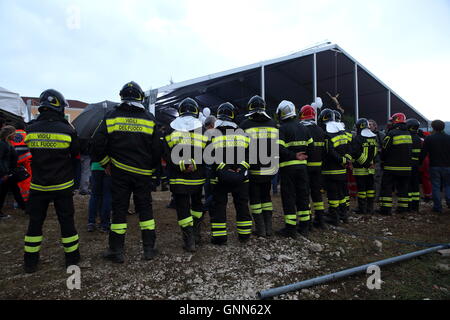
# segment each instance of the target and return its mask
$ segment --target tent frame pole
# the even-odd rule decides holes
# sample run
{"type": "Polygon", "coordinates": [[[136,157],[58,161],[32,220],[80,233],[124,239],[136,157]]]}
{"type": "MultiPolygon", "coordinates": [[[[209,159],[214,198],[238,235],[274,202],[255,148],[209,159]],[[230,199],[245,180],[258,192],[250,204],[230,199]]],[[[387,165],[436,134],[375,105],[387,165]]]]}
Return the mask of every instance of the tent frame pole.
{"type": "Polygon", "coordinates": [[[388,90],[387,95],[387,120],[388,122],[391,116],[391,92],[392,91],[388,90]]]}
{"type": "Polygon", "coordinates": [[[263,65],[261,65],[261,96],[265,101],[265,66],[263,65]]]}
{"type": "Polygon", "coordinates": [[[358,76],[358,65],[356,62],[354,66],[355,82],[355,123],[359,118],[359,95],[358,76]]]}

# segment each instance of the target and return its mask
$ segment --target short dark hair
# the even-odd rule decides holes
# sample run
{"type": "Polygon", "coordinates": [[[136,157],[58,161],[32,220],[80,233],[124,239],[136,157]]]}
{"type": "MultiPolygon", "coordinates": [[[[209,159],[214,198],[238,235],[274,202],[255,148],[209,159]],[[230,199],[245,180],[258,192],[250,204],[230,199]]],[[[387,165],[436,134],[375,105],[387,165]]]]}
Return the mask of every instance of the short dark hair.
{"type": "Polygon", "coordinates": [[[431,124],[432,127],[434,131],[439,132],[440,132],[444,131],[445,127],[445,123],[443,121],[439,120],[434,120],[431,124]]]}

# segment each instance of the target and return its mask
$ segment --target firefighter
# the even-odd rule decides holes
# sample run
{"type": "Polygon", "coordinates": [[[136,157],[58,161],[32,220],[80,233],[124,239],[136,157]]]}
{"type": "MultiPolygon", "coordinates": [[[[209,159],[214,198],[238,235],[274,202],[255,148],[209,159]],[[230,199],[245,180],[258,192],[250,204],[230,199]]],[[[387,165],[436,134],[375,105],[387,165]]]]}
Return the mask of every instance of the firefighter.
{"type": "Polygon", "coordinates": [[[314,142],[314,151],[308,155],[307,163],[308,171],[308,177],[310,192],[314,210],[314,218],[313,225],[318,228],[324,228],[325,226],[323,222],[324,206],[321,189],[322,189],[322,161],[324,152],[325,140],[325,132],[315,123],[316,115],[316,111],[311,105],[304,105],[300,111],[300,116],[301,122],[308,130],[314,142]]]}
{"type": "Polygon", "coordinates": [[[182,231],[183,243],[183,248],[189,252],[196,252],[196,246],[200,241],[200,228],[203,217],[202,190],[206,180],[205,175],[204,166],[202,162],[203,151],[207,144],[208,139],[204,134],[202,123],[199,119],[199,107],[196,101],[191,98],[186,98],[178,106],[179,117],[172,121],[164,139],[164,155],[168,166],[170,189],[173,195],[179,225],[182,231]]]}
{"type": "Polygon", "coordinates": [[[20,190],[21,195],[25,203],[28,202],[30,189],[31,177],[32,172],[31,169],[32,156],[30,151],[28,147],[25,142],[26,136],[25,125],[21,122],[16,125],[16,131],[11,143],[15,149],[18,157],[18,161],[17,162],[18,166],[23,166],[30,175],[31,176],[26,179],[17,183],[20,190]]]}
{"type": "Polygon", "coordinates": [[[308,236],[310,225],[310,220],[309,192],[307,162],[308,157],[313,154],[314,148],[314,142],[307,128],[297,120],[294,103],[284,100],[279,105],[277,109],[278,117],[281,123],[279,131],[280,165],[281,191],[282,203],[285,221],[285,227],[276,233],[286,237],[296,238],[297,231],[304,236],[308,236]]]}
{"type": "Polygon", "coordinates": [[[419,136],[419,132],[420,122],[416,119],[407,119],[406,124],[407,128],[411,135],[412,139],[412,165],[411,178],[409,184],[409,190],[408,194],[410,199],[409,204],[409,211],[419,213],[420,193],[420,173],[419,169],[420,165],[420,156],[422,149],[423,139],[419,136]]]}
{"type": "Polygon", "coordinates": [[[158,133],[155,129],[155,117],[146,110],[142,104],[144,99],[144,93],[138,84],[134,82],[127,82],[120,91],[121,104],[107,114],[93,138],[92,162],[98,162],[105,168],[105,172],[111,175],[112,179],[111,191],[112,195],[112,221],[109,236],[109,247],[103,255],[104,258],[115,263],[124,263],[124,252],[125,236],[127,229],[127,217],[132,193],[136,212],[139,216],[143,250],[143,260],[151,260],[157,255],[156,244],[155,221],[153,216],[151,190],[153,174],[160,161],[161,153],[161,147],[158,133]]]}
{"type": "Polygon", "coordinates": [[[253,96],[249,101],[247,105],[248,110],[247,119],[241,123],[241,127],[251,139],[250,154],[250,183],[249,187],[250,201],[250,208],[255,224],[255,234],[260,237],[269,237],[273,235],[272,226],[272,217],[273,207],[270,194],[272,177],[278,172],[278,163],[279,159],[276,159],[278,150],[278,130],[275,122],[266,112],[266,102],[259,96],[253,96]],[[264,161],[266,156],[271,158],[267,161],[264,161]]]}
{"type": "Polygon", "coordinates": [[[394,188],[397,191],[398,203],[397,213],[407,212],[409,206],[408,185],[411,176],[412,166],[412,138],[410,133],[407,129],[406,122],[406,116],[402,113],[395,113],[390,120],[392,126],[383,141],[382,152],[381,156],[383,163],[383,174],[381,190],[379,199],[380,201],[380,209],[379,213],[383,215],[391,215],[392,205],[393,200],[392,195],[394,188]]]}
{"type": "Polygon", "coordinates": [[[327,108],[322,111],[318,118],[318,123],[326,133],[325,136],[325,153],[322,168],[322,174],[327,194],[329,207],[328,213],[324,217],[324,222],[334,225],[339,225],[341,219],[346,219],[345,212],[340,212],[342,199],[345,199],[343,192],[347,182],[346,171],[346,166],[351,160],[346,156],[348,140],[347,136],[342,132],[341,127],[335,120],[335,115],[333,111],[327,108]]]}
{"type": "Polygon", "coordinates": [[[32,168],[33,175],[30,188],[30,195],[26,210],[30,218],[27,232],[25,238],[24,268],[26,273],[36,272],[39,259],[39,254],[43,237],[42,227],[46,217],[49,204],[53,201],[56,213],[60,224],[61,234],[61,239],[65,254],[65,266],[75,265],[80,261],[79,239],[74,222],[74,207],[72,194],[74,183],[74,160],[80,151],[79,143],[76,132],[64,117],[64,111],[68,104],[63,95],[56,90],[50,89],[43,92],[39,99],[40,105],[38,109],[40,115],[28,128],[28,133],[25,141],[33,157],[32,168]]]}
{"type": "Polygon", "coordinates": [[[369,128],[369,122],[366,118],[357,119],[356,126],[356,136],[352,141],[353,175],[355,176],[358,192],[357,194],[358,206],[354,213],[361,214],[372,214],[375,195],[374,185],[375,161],[378,151],[378,145],[376,136],[369,128]]]}
{"type": "Polygon", "coordinates": [[[215,162],[212,167],[211,183],[213,188],[212,192],[211,225],[212,234],[211,243],[218,245],[226,244],[227,236],[226,210],[228,199],[228,194],[232,193],[236,214],[236,223],[239,241],[245,243],[250,239],[252,227],[252,218],[250,214],[248,205],[249,195],[249,152],[250,138],[240,129],[234,121],[236,112],[232,104],[227,102],[219,106],[217,113],[217,120],[215,125],[216,131],[211,140],[211,145],[214,155],[215,162]]]}

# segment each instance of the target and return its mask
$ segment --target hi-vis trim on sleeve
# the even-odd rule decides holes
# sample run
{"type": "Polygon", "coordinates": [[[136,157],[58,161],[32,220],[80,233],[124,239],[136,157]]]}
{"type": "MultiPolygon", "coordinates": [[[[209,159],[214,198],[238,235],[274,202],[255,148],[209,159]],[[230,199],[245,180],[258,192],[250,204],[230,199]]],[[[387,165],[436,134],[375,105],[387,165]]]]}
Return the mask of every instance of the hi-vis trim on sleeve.
{"type": "Polygon", "coordinates": [[[245,161],[241,161],[243,162],[239,163],[247,169],[251,168],[250,167],[250,164],[245,161]]]}
{"type": "Polygon", "coordinates": [[[71,180],[71,181],[61,184],[57,185],[53,185],[45,186],[39,185],[32,183],[31,184],[30,189],[38,191],[50,192],[51,191],[58,191],[66,189],[72,187],[74,184],[74,180],[71,180]]]}
{"type": "Polygon", "coordinates": [[[314,142],[314,146],[317,147],[324,147],[325,146],[325,142],[314,142]]]}
{"type": "Polygon", "coordinates": [[[154,172],[156,170],[152,169],[150,170],[144,169],[142,169],[138,168],[123,164],[116,160],[112,158],[111,159],[112,163],[118,168],[132,173],[143,175],[151,176],[154,172]]]}
{"type": "Polygon", "coordinates": [[[71,136],[66,134],[52,133],[40,133],[32,133],[28,134],[25,140],[27,146],[31,149],[64,149],[69,148],[72,140],[71,136]]]}
{"type": "Polygon", "coordinates": [[[199,134],[192,132],[187,132],[175,131],[165,137],[167,143],[170,148],[173,148],[174,146],[179,144],[182,145],[196,146],[198,147],[205,148],[208,140],[208,137],[205,136],[201,134],[199,134]]]}
{"type": "Polygon", "coordinates": [[[402,135],[398,136],[394,136],[393,139],[393,145],[408,144],[412,144],[412,139],[411,135],[402,135]]]}
{"type": "Polygon", "coordinates": [[[105,156],[100,162],[99,160],[99,164],[102,166],[106,165],[111,160],[109,156],[105,156]]]}
{"type": "Polygon", "coordinates": [[[333,147],[339,147],[337,146],[348,144],[349,141],[347,136],[344,134],[340,135],[339,135],[332,138],[331,140],[333,144],[333,147]]]}
{"type": "Polygon", "coordinates": [[[143,119],[137,118],[118,117],[111,119],[106,119],[107,130],[109,134],[117,131],[120,132],[129,132],[149,134],[153,134],[155,125],[154,121],[150,120],[143,119]]]}

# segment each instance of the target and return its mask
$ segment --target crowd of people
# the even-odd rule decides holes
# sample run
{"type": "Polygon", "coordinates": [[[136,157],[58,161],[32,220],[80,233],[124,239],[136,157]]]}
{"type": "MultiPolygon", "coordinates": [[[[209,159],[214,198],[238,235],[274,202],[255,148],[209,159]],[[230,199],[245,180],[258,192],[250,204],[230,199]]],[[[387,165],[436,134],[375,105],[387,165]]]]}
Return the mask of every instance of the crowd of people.
{"type": "Polygon", "coordinates": [[[152,260],[158,253],[156,242],[156,222],[153,213],[151,192],[155,190],[155,180],[162,180],[163,190],[170,188],[172,199],[170,206],[175,208],[184,250],[195,253],[201,241],[201,226],[206,224],[205,215],[209,214],[210,240],[214,245],[225,245],[228,239],[227,201],[231,193],[236,214],[234,223],[239,241],[245,244],[252,236],[269,237],[275,235],[297,239],[298,234],[307,237],[312,228],[325,229],[327,224],[336,225],[349,222],[350,208],[349,181],[356,182],[357,206],[353,213],[391,215],[396,198],[396,213],[420,212],[421,182],[424,197],[429,198],[432,193],[433,211],[442,213],[441,190],[445,191],[446,206],[450,207],[450,136],[444,133],[445,123],[439,120],[432,121],[433,133],[426,138],[417,119],[407,119],[403,113],[396,113],[391,117],[384,133],[379,132],[375,121],[363,118],[357,119],[353,130],[346,129],[338,111],[327,108],[318,111],[308,104],[298,109],[293,103],[285,100],[280,103],[273,118],[267,113],[265,100],[259,96],[252,97],[247,104],[247,114],[238,116],[238,109],[229,102],[220,105],[215,115],[200,121],[200,107],[194,99],[186,98],[177,105],[178,115],[169,125],[159,126],[155,118],[143,105],[144,93],[138,84],[129,81],[119,93],[123,102],[107,114],[85,146],[81,143],[74,128],[63,118],[67,102],[62,94],[52,89],[44,91],[40,97],[39,117],[24,128],[5,126],[0,130],[0,207],[9,191],[13,193],[18,206],[29,215],[29,225],[25,238],[24,269],[28,274],[37,270],[43,234],[42,230],[49,203],[53,202],[61,228],[61,241],[64,249],[66,265],[78,264],[80,259],[79,240],[74,221],[73,189],[80,188],[80,194],[89,194],[86,172],[91,173],[88,231],[93,232],[97,227],[97,215],[100,219],[99,230],[109,234],[108,245],[102,257],[117,263],[123,263],[131,196],[142,234],[143,259],[152,260]],[[281,230],[272,230],[273,208],[270,189],[279,182],[285,224],[281,230]],[[84,159],[82,179],[75,179],[76,166],[84,159]],[[375,211],[376,198],[380,209],[375,211]],[[432,192],[427,190],[431,180],[432,192]]]}

